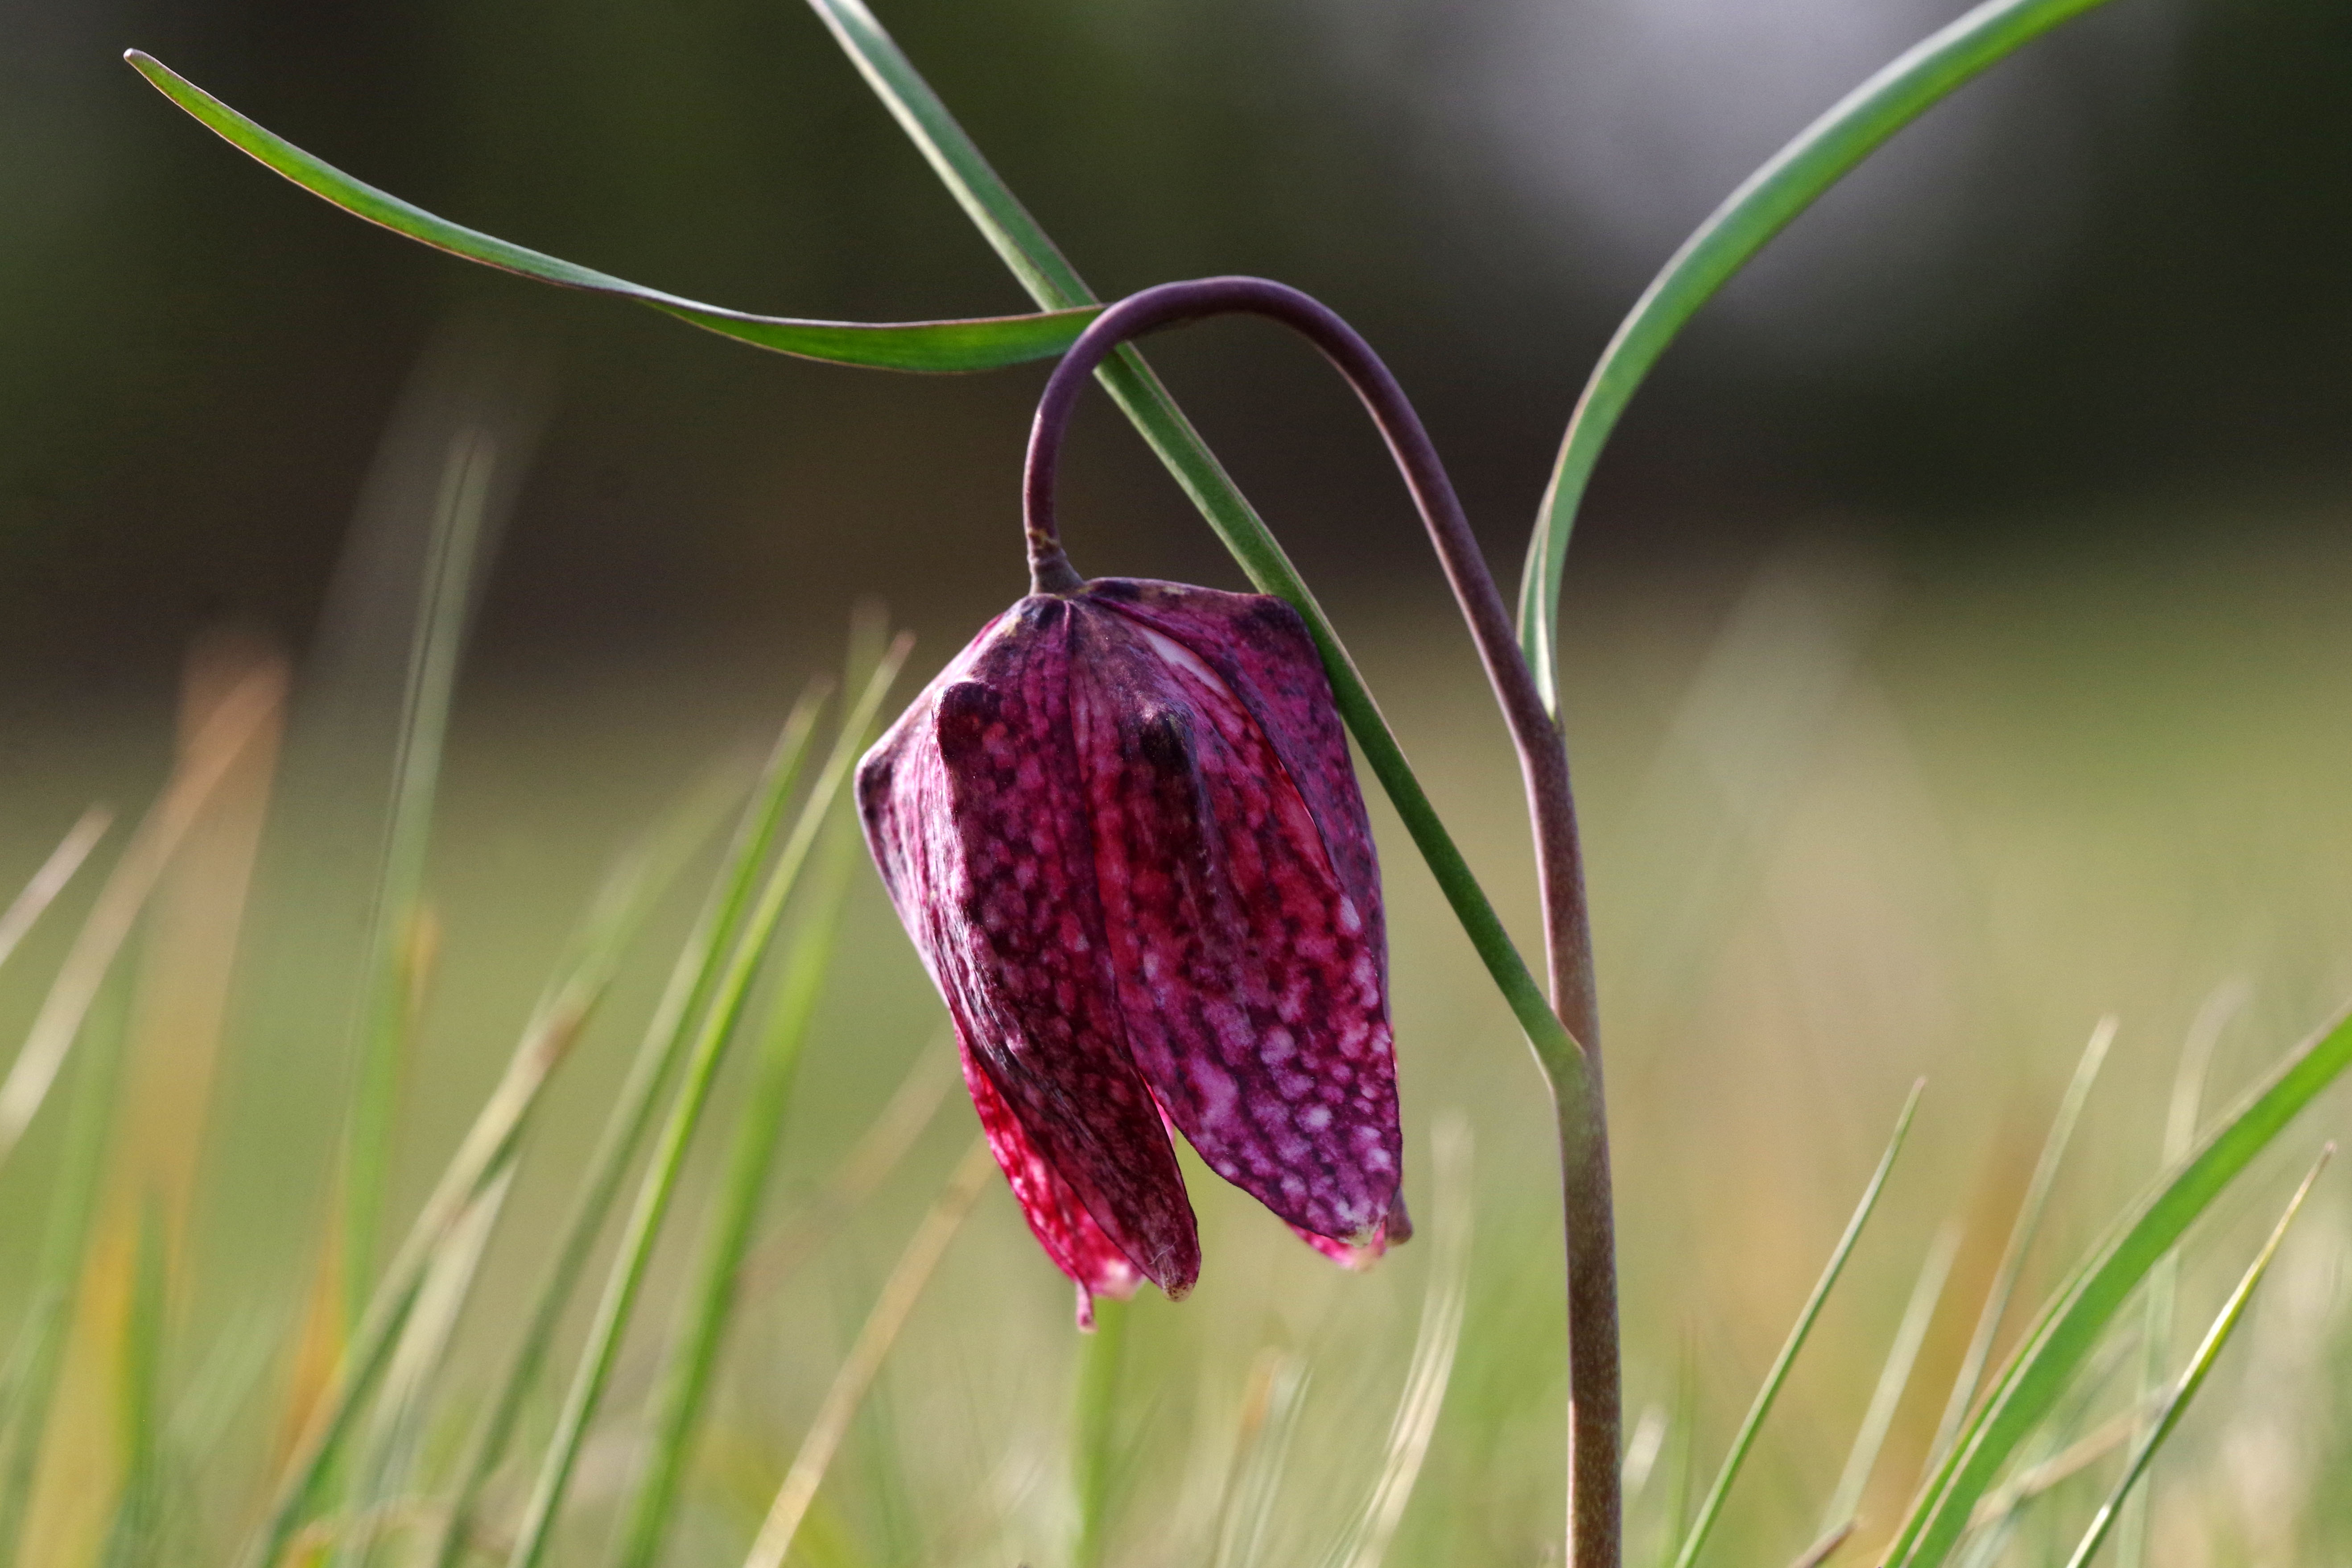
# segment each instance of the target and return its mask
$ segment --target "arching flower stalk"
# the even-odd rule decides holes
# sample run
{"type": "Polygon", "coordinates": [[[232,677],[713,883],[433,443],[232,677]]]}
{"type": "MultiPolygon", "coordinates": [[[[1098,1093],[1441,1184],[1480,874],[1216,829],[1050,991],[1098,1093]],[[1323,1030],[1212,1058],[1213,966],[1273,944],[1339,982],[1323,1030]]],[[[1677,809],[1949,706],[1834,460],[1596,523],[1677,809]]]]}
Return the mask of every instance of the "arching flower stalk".
{"type": "Polygon", "coordinates": [[[1172,323],[1234,310],[1269,316],[1309,336],[1358,390],[1405,473],[1517,745],[1534,825],[1553,1009],[1581,1051],[1580,1092],[1560,1092],[1570,1323],[1571,1482],[1576,1536],[1603,1563],[1617,1560],[1619,1387],[1612,1225],[1589,931],[1566,755],[1443,468],[1402,393],[1360,337],[1307,295],[1263,279],[1234,278],[1162,285],[1111,306],[1075,343],[1046,386],[1033,432],[1024,499],[1033,593],[982,629],[866,757],[858,784],[868,839],[900,915],[951,1010],[975,1106],[1034,1234],[1079,1291],[1082,1325],[1095,1294],[1126,1295],[1147,1278],[1181,1295],[1199,1272],[1198,1236],[1162,1122],[1182,1131],[1209,1163],[1338,1259],[1354,1263],[1406,1237],[1377,862],[1329,687],[1306,625],[1282,599],[1127,579],[1084,580],[1069,564],[1054,522],[1053,483],[1064,428],[1091,371],[1123,341],[1172,323]]]}

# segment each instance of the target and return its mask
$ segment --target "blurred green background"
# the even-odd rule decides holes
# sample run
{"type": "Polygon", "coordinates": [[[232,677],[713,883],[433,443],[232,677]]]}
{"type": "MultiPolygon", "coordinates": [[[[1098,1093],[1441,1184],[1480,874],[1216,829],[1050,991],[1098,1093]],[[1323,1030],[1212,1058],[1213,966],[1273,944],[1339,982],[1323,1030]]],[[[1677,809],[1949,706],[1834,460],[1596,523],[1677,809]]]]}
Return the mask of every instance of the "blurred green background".
{"type": "MultiPolygon", "coordinates": [[[[1648,1552],[1671,1496],[1686,1384],[1707,1470],[1875,1157],[1906,1087],[1929,1076],[1929,1099],[1880,1221],[1734,1507],[1727,1558],[1784,1563],[1811,1537],[1923,1253],[1948,1219],[1966,1229],[1921,1379],[1948,1376],[2053,1103],[2103,1014],[2124,1021],[2030,1283],[2042,1289],[2156,1167],[2165,1098],[2192,1020],[2237,997],[2221,1035],[2210,1105],[2352,994],[2352,12],[2319,0],[2119,0],[1964,91],[1801,221],[1695,326],[1630,416],[1602,469],[1570,565],[1565,686],[1590,839],[1624,1234],[1636,1539],[1648,1552]]],[[[302,146],[464,223],[650,284],[766,312],[917,319],[1021,308],[1019,295],[809,16],[793,5],[563,8],[508,0],[397,15],[273,4],[35,5],[8,0],[0,47],[0,889],[13,889],[91,799],[135,810],[163,777],[192,640],[224,623],[256,628],[296,658],[293,730],[271,805],[217,1087],[172,1384],[184,1400],[185,1542],[231,1540],[249,1519],[316,1257],[413,572],[397,529],[349,526],[419,361],[440,356],[510,389],[520,471],[461,683],[427,884],[441,952],[409,1078],[394,1213],[404,1214],[470,1119],[601,867],[712,759],[753,743],[810,671],[835,663],[851,600],[881,596],[922,637],[907,690],[1019,590],[1016,464],[1040,374],[898,379],[769,357],[614,302],[564,296],[446,258],[329,211],[187,122],[118,62],[136,44],[302,146]]],[[[894,4],[880,11],[1088,280],[1106,295],[1165,278],[1254,270],[1328,300],[1387,353],[1453,464],[1501,574],[1514,574],[1529,517],[1582,372],[1648,273],[1731,184],[1843,89],[1958,8],[1940,0],[1066,0],[894,4]]],[[[1559,1282],[1544,1121],[1532,1068],[1392,820],[1374,803],[1387,851],[1415,1212],[1428,1221],[1425,1148],[1439,1111],[1461,1108],[1475,1134],[1478,1206],[1468,1325],[1398,1562],[1531,1563],[1557,1531],[1559,1282]]],[[[1151,351],[1179,395],[1325,595],[1449,820],[1522,933],[1533,911],[1501,730],[1472,698],[1478,677],[1391,477],[1352,402],[1308,354],[1251,325],[1219,324],[1151,351]]],[[[1193,1301],[1138,1315],[1114,1559],[1198,1561],[1255,1355],[1287,1350],[1311,1377],[1268,1562],[1304,1561],[1358,1504],[1377,1463],[1431,1249],[1420,1242],[1365,1279],[1339,1277],[1193,1166],[1210,1259],[1193,1301]]],[[[992,1186],[829,1483],[811,1563],[1058,1562],[1072,1347],[1060,1282],[992,1186]]],[[[2322,1562],[2352,1548],[2351,1208],[2331,1185],[2161,1479],[2157,1562],[2322,1562]]],[[[856,1222],[746,1312],[677,1561],[734,1562],[874,1290],[969,1134],[970,1112],[948,1103],[856,1222]]],[[[876,889],[860,878],[772,1204],[803,1204],[924,1056],[938,1008],[876,889]]],[[[555,1096],[454,1364],[494,1365],[688,907],[669,908],[555,1096]]],[[[1066,526],[1080,568],[1238,585],[1238,577],[1125,426],[1097,406],[1081,420],[1066,526]]],[[[2347,1125],[2340,1095],[2197,1238],[2182,1352],[2322,1132],[2347,1125]]],[[[58,1107],[0,1176],[0,1313],[23,1310],[58,1107]]],[[[625,1379],[565,1542],[588,1562],[624,1476],[643,1382],[625,1379]]],[[[0,972],[0,1035],[20,1037],[86,905],[86,886],[0,972]]],[[[1884,1519],[1937,1415],[1924,1388],[1905,1405],[1873,1498],[1884,1519]]],[[[665,1257],[638,1354],[663,1327],[684,1244],[665,1257]]],[[[457,1374],[437,1457],[471,1413],[457,1374]]]]}
{"type": "MultiPolygon", "coordinates": [[[[585,8],[517,0],[376,9],[275,4],[10,0],[0,68],[0,654],[43,684],[155,681],[195,626],[236,612],[306,639],[368,454],[421,344],[453,313],[495,318],[550,361],[554,426],[509,537],[481,653],[535,663],[678,647],[744,654],[856,590],[975,615],[1016,588],[1012,474],[1037,373],[919,383],[770,359],[604,300],[558,296],[390,240],[288,188],[176,115],[118,60],[134,44],[330,162],[457,220],[643,282],[744,309],[843,319],[908,319],[1023,309],[1022,298],[802,5],[702,0],[585,8]]],[[[2352,316],[2340,258],[2352,237],[2352,17],[2327,0],[2117,0],[1962,91],[1806,216],[1677,345],[1613,447],[1579,541],[1578,593],[1607,595],[1630,574],[1709,571],[1825,523],[1895,542],[1906,571],[1966,554],[2032,567],[2055,535],[2154,546],[2211,528],[2201,503],[2310,499],[2340,514],[2352,316]]],[[[1641,283],[1735,181],[1862,76],[1959,9],[1951,0],[996,0],[886,5],[885,20],[1098,291],[1222,270],[1278,276],[1328,300],[1387,353],[1423,408],[1496,560],[1512,566],[1580,376],[1641,283]]],[[[1218,325],[1159,351],[1179,393],[1318,582],[1354,580],[1427,598],[1422,552],[1352,404],[1307,353],[1246,325],[1218,325]]],[[[1132,438],[1106,417],[1075,470],[1074,550],[1090,569],[1218,578],[1215,550],[1132,438]]]]}

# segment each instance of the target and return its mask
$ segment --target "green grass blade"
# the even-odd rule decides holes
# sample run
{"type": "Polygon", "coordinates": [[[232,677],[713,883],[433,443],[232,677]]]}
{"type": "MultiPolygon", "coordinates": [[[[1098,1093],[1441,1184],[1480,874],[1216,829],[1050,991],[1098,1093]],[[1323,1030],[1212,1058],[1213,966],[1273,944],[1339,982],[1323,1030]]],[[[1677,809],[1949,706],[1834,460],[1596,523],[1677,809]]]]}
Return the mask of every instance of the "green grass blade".
{"type": "Polygon", "coordinates": [[[858,847],[854,823],[837,814],[804,922],[788,947],[782,977],[764,1027],[755,1070],[738,1117],[735,1142],[695,1270],[687,1286],[682,1317],[656,1394],[648,1460],[623,1530],[618,1568],[649,1568],[659,1553],[719,1358],[729,1318],[740,1299],[744,1261],[782,1142],[803,1047],[830,968],[858,847]]]}
{"type": "Polygon", "coordinates": [[[632,300],[720,334],[766,349],[829,363],[906,371],[954,372],[982,370],[1057,355],[1075,340],[1097,312],[1093,308],[1051,311],[1045,314],[906,323],[849,323],[762,316],[711,306],[646,287],[454,224],[352,177],[281,139],[140,51],[131,50],[125,60],[195,120],[269,169],[346,212],[452,255],[553,285],[632,300]]]}
{"type": "Polygon", "coordinates": [[[1215,1551],[1208,1568],[1256,1568],[1308,1381],[1305,1361],[1294,1352],[1271,1348],[1261,1352],[1253,1369],[1230,1470],[1213,1531],[1215,1551]]]}
{"type": "Polygon", "coordinates": [[[1657,1557],[1662,1568],[1668,1568],[1691,1517],[1699,1464],[1697,1449],[1699,1401],[1698,1358],[1695,1326],[1685,1321],[1678,1361],[1675,1409],[1669,1430],[1676,1442],[1673,1482],[1664,1498],[1664,1514],[1657,1557]]]}
{"type": "Polygon", "coordinates": [[[101,1560],[104,1568],[131,1568],[158,1561],[163,1488],[161,1403],[163,1344],[168,1312],[164,1225],[157,1205],[151,1198],[141,1209],[130,1300],[119,1352],[122,1479],[101,1560]]]}
{"type": "MultiPolygon", "coordinates": [[[[1587,1096],[1583,1053],[1558,1018],[1425,793],[1352,659],[1303,577],[1139,353],[1128,345],[1103,362],[1097,377],[1170,471],[1257,589],[1289,602],[1305,618],[1325,664],[1339,712],[1566,1106],[1582,1104],[1587,1096]]],[[[1094,297],[861,0],[808,0],[858,70],[1034,300],[1050,310],[1094,303],[1094,297]]]]}
{"type": "Polygon", "coordinates": [[[984,1139],[976,1137],[894,1268],[812,1421],[748,1554],[744,1568],[782,1568],[825,1473],[862,1400],[936,1268],[995,1167],[984,1139]]]}
{"type": "Polygon", "coordinates": [[[2352,1017],[2341,1016],[2303,1044],[2242,1100],[2189,1159],[2130,1211],[2042,1315],[1951,1456],[1914,1508],[1886,1556],[1893,1568],[1940,1568],[1957,1544],[1975,1507],[2020,1444],[2047,1415],[2143,1279],[2206,1209],[2301,1110],[2352,1065],[2352,1017]]]}
{"type": "Polygon", "coordinates": [[[1946,1285],[1962,1237],[1962,1226],[1951,1221],[1939,1230],[1922,1265],[1846,1463],[1822,1521],[1822,1541],[1854,1528],[1861,1503],[1946,1285]]]}
{"type": "Polygon", "coordinates": [[[2335,1152],[2333,1143],[2327,1145],[2304,1179],[2257,1257],[2222,1308],[2148,1433],[2140,1441],[2105,1502],[2101,1506],[2067,1564],[2067,1568],[2085,1568],[2110,1530],[2126,1498],[2148,1468],[2158,1449],[2172,1434],[2240,1321],[2252,1297],[2311,1190],[2335,1152]]]}
{"type": "Polygon", "coordinates": [[[129,977],[118,974],[96,997],[69,1102],[63,1149],[48,1195],[48,1211],[35,1268],[31,1301],[0,1412],[0,1568],[14,1568],[20,1558],[40,1453],[67,1346],[75,1299],[108,1166],[126,1045],[131,986],[129,977]]]}
{"type": "Polygon", "coordinates": [[[2091,1035],[2052,1123],[1950,1394],[1929,1453],[1927,1468],[1931,1473],[1948,1451],[1974,1404],[1996,1338],[2046,1212],[2060,1165],[2116,1033],[2117,1020],[2111,1015],[2102,1018],[2091,1035]]]}
{"type": "Polygon", "coordinates": [[[102,807],[91,806],[78,820],[0,916],[0,964],[5,964],[29,929],[68,882],[110,825],[112,815],[102,807]]]}
{"type": "Polygon", "coordinates": [[[464,1554],[484,1489],[504,1458],[562,1318],[654,1117],[661,1090],[692,1044],[694,1028],[748,915],[761,871],[782,827],[828,685],[818,681],[796,702],[773,746],[707,900],[673,969],[581,1184],[554,1256],[538,1289],[517,1344],[464,1459],[436,1559],[436,1568],[454,1568],[464,1554]]]}
{"type": "Polygon", "coordinates": [[[1895,132],[1963,84],[2018,48],[2102,0],[1986,0],[1886,65],[1821,116],[1735,189],[1670,258],[1620,325],[1585,384],[1573,413],[1533,531],[1520,587],[1519,611],[1521,644],[1547,702],[1557,712],[1558,618],[1562,574],[1571,530],[1595,464],[1623,411],[1664,351],[1699,308],[1791,220],[1895,132]]]}
{"type": "Polygon", "coordinates": [[[1707,1540],[1727,1496],[1786,1379],[1876,1205],[1905,1142],[1925,1087],[1924,1079],[1914,1085],[1900,1111],[1894,1132],[1846,1227],[1741,1424],[1717,1475],[1684,1538],[1675,1559],[1675,1568],[1691,1568],[1707,1540]]]}
{"type": "Polygon", "coordinates": [[[345,1509],[346,1528],[339,1533],[332,1565],[368,1568],[383,1559],[387,1522],[394,1518],[415,1469],[432,1394],[518,1168],[510,1160],[466,1209],[428,1263],[415,1305],[390,1360],[345,1509]]]}
{"type": "Polygon", "coordinates": [[[114,963],[176,849],[233,766],[278,708],[283,697],[283,679],[274,669],[252,673],[215,706],[184,750],[184,762],[131,836],[94,900],[0,1087],[0,1164],[4,1164],[41,1107],[114,963]]]}
{"type": "Polygon", "coordinates": [[[1106,1535],[1118,1464],[1118,1396],[1132,1314],[1131,1303],[1108,1298],[1093,1303],[1094,1331],[1078,1341],[1079,1363],[1073,1417],[1072,1466],[1076,1516],[1071,1561],[1075,1568],[1097,1568],[1104,1560],[1106,1535]]]}
{"type": "Polygon", "coordinates": [[[362,1005],[349,1128],[343,1145],[341,1251],[346,1321],[355,1328],[373,1293],[396,1119],[402,1062],[407,1054],[415,994],[411,961],[449,714],[478,572],[493,473],[499,458],[495,441],[480,427],[460,427],[448,440],[429,531],[395,742],[393,788],[370,917],[367,989],[362,1005]]]}
{"type": "Polygon", "coordinates": [[[687,1152],[769,945],[833,801],[845,784],[867,731],[911,644],[900,638],[845,717],[832,752],[814,784],[794,828],[769,873],[700,1025],[649,1168],[642,1180],[624,1237],[511,1552],[510,1568],[535,1568],[542,1561],[589,1426],[599,1406],[650,1263],[652,1251],[677,1191],[687,1152]]]}
{"type": "Polygon", "coordinates": [[[289,1461],[263,1523],[243,1560],[249,1568],[276,1568],[330,1473],[362,1407],[397,1351],[434,1263],[446,1255],[484,1194],[507,1179],[530,1114],[609,985],[622,948],[698,832],[692,812],[682,812],[614,870],[593,901],[572,946],[575,955],[541,1001],[493,1090],[433,1189],[384,1274],[289,1461]]]}
{"type": "MultiPolygon", "coordinates": [[[[2159,1168],[2169,1169],[2186,1157],[2194,1141],[2212,1054],[2227,1024],[2247,999],[2243,983],[2231,982],[2217,989],[2199,1010],[2183,1041],[2168,1107],[2159,1168]]],[[[2172,1254],[2150,1273],[2143,1312],[2142,1395],[2152,1402],[2168,1378],[2176,1313],[2179,1258],[2172,1254]]],[[[2121,1568],[2144,1568],[2148,1557],[2148,1516],[2154,1482],[2137,1490],[2122,1521],[2117,1553],[2121,1568]]]]}

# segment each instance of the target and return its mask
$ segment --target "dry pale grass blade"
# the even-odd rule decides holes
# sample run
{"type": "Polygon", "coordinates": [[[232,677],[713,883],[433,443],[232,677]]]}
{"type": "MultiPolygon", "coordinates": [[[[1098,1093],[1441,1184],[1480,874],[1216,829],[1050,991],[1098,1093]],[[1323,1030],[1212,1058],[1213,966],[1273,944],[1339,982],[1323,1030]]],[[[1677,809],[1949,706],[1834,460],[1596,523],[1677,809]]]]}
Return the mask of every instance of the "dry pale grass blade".
{"type": "Polygon", "coordinates": [[[2119,1020],[2107,1015],[2095,1026],[2052,1123],[1989,1292],[1929,1450],[1927,1469],[1932,1475],[1949,1452],[1974,1405],[2001,1325],[2046,1212],[2059,1167],[2116,1033],[2119,1020]]]}
{"type": "Polygon", "coordinates": [[[1824,1516],[1822,1539],[1840,1541],[1857,1525],[1860,1506],[1956,1259],[1964,1230],[1958,1221],[1948,1221],[1939,1230],[1924,1260],[1839,1482],[1824,1516]]]}
{"type": "Polygon", "coordinates": [[[1792,1562],[1790,1568],[1818,1568],[1844,1545],[1853,1533],[1856,1522],[1848,1520],[1829,1531],[1792,1562]]]}
{"type": "Polygon", "coordinates": [[[1467,1120],[1457,1111],[1442,1115],[1433,1130],[1436,1241],[1421,1322],[1402,1398],[1393,1419],[1382,1468],[1360,1517],[1325,1560],[1328,1568],[1379,1568],[1400,1524],[1425,1458],[1450,1379],[1466,1304],[1473,1216],[1472,1183],[1473,1140],[1467,1120]]]}
{"type": "Polygon", "coordinates": [[[1309,1379],[1305,1361],[1294,1352],[1270,1348],[1261,1352],[1253,1366],[1226,1484],[1220,1502],[1211,1568],[1255,1568],[1309,1379]]]}
{"type": "Polygon", "coordinates": [[[518,1167],[510,1163],[474,1198],[431,1259],[409,1318],[385,1371],[381,1396],[374,1408],[352,1495],[358,1509],[338,1542],[338,1560],[367,1568],[380,1560],[392,1527],[409,1521],[415,1510],[400,1506],[416,1456],[431,1390],[444,1364],[481,1260],[495,1230],[518,1167]]]}
{"type": "Polygon", "coordinates": [[[895,1267],[811,1424],[747,1557],[745,1568],[782,1568],[831,1462],[864,1396],[947,1247],[967,1216],[993,1163],[983,1140],[975,1140],[895,1267]]]}
{"type": "Polygon", "coordinates": [[[112,814],[104,807],[93,805],[78,820],[4,912],[0,912],[0,964],[4,964],[37,921],[69,881],[111,824],[112,814]]]}
{"type": "Polygon", "coordinates": [[[46,1099],[106,975],[174,853],[214,795],[254,742],[278,723],[288,682],[284,665],[274,662],[255,667],[216,706],[181,750],[180,762],[162,795],[135,832],[90,910],[0,1089],[0,1163],[5,1163],[46,1099]]]}
{"type": "Polygon", "coordinates": [[[2161,1412],[2161,1396],[2121,1411],[2051,1457],[2022,1468],[2019,1473],[1979,1502],[1969,1523],[1973,1531],[2005,1521],[2026,1503],[2053,1489],[2131,1442],[2141,1423],[2151,1414],[2161,1412]]]}
{"type": "Polygon", "coordinates": [[[564,995],[533,1022],[391,1262],[329,1385],[320,1393],[285,1468],[267,1520],[242,1560],[250,1568],[275,1568],[300,1525],[313,1496],[366,1394],[378,1380],[416,1302],[426,1269],[457,1227],[478,1194],[501,1177],[539,1094],[575,1042],[590,1008],[586,999],[564,995]]]}
{"type": "Polygon", "coordinates": [[[95,1214],[92,1255],[77,1293],[25,1527],[25,1554],[31,1563],[76,1562],[100,1551],[108,1540],[144,1539],[154,1520],[155,1436],[134,1420],[88,1420],[87,1411],[131,1411],[153,1395],[154,1341],[181,1289],[183,1237],[191,1204],[245,907],[275,770],[287,668],[275,651],[247,636],[226,634],[200,639],[185,665],[175,778],[206,781],[177,821],[129,920],[144,921],[133,1003],[110,1109],[112,1152],[95,1214]],[[243,723],[240,707],[259,702],[256,721],[243,723]]]}

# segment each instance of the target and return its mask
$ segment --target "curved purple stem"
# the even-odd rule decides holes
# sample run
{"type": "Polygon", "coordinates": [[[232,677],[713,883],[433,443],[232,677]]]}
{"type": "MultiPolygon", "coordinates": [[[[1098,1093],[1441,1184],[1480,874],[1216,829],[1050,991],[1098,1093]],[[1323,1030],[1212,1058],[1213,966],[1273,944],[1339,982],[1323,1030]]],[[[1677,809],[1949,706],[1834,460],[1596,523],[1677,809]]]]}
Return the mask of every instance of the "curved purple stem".
{"type": "Polygon", "coordinates": [[[1571,1568],[1615,1568],[1622,1555],[1619,1447],[1622,1421],[1612,1187],[1598,1041],[1597,1004],[1580,842],[1565,747],[1517,643],[1508,608],[1494,582],[1443,465],[1409,399],[1370,346],[1336,313],[1302,291],[1262,278],[1223,277],[1160,284],[1122,300],[1097,317],[1058,363],[1041,397],[1032,430],[1024,480],[1024,526],[1034,593],[1067,595],[1083,584],[1061,546],[1055,511],[1055,478],[1067,422],[1092,372],[1121,343],[1151,331],[1219,314],[1244,313],[1270,318],[1308,337],[1356,390],[1400,468],[1460,605],[1515,742],[1532,818],[1553,1010],[1584,1050],[1591,1089],[1580,1125],[1560,1127],[1569,1279],[1571,1568]]]}

